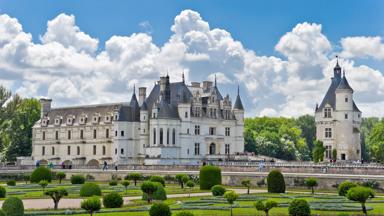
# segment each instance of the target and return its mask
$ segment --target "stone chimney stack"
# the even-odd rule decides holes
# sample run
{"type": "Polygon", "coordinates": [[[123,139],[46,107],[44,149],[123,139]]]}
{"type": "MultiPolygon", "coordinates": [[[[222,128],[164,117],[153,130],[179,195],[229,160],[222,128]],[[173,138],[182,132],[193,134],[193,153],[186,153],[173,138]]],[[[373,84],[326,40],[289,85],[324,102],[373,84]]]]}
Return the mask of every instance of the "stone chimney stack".
{"type": "Polygon", "coordinates": [[[166,85],[166,77],[160,77],[160,82],[159,80],[160,88],[160,94],[163,98],[164,97],[166,85]]]}
{"type": "Polygon", "coordinates": [[[146,87],[140,87],[139,90],[139,106],[141,107],[146,98],[146,87]]]}
{"type": "Polygon", "coordinates": [[[41,118],[42,118],[48,114],[51,110],[51,105],[52,99],[49,99],[41,98],[39,101],[41,105],[41,118]]]}

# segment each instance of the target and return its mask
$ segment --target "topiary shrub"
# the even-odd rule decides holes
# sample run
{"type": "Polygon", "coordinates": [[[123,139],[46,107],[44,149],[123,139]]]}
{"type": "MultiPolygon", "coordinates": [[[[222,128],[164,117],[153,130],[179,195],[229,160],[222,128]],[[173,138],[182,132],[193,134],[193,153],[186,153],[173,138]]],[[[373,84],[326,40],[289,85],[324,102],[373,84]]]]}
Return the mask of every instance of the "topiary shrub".
{"type": "Polygon", "coordinates": [[[0,216],[6,216],[6,214],[1,208],[0,211],[0,216]]]}
{"type": "Polygon", "coordinates": [[[118,183],[118,181],[116,180],[111,180],[109,183],[110,186],[116,186],[118,183]]]}
{"type": "Polygon", "coordinates": [[[282,174],[279,170],[273,170],[268,174],[267,178],[267,182],[268,192],[271,193],[285,193],[285,182],[284,178],[282,174]]]}
{"type": "Polygon", "coordinates": [[[194,216],[194,214],[190,212],[186,211],[182,211],[177,213],[176,212],[176,216],[194,216]]]}
{"type": "Polygon", "coordinates": [[[209,190],[215,185],[221,185],[222,180],[221,175],[221,170],[219,167],[213,166],[203,166],[200,170],[199,176],[200,182],[200,189],[203,190],[209,190]]]}
{"type": "Polygon", "coordinates": [[[5,198],[6,196],[6,189],[2,186],[0,186],[0,198],[5,198]]]}
{"type": "Polygon", "coordinates": [[[216,185],[212,187],[211,190],[213,196],[223,196],[226,191],[226,189],[221,185],[216,185]]]}
{"type": "Polygon", "coordinates": [[[86,183],[81,187],[80,192],[80,196],[83,197],[100,196],[102,195],[101,189],[98,184],[94,183],[86,183]]]}
{"type": "Polygon", "coordinates": [[[163,177],[159,176],[151,176],[150,179],[150,181],[154,182],[158,182],[162,184],[162,186],[165,186],[165,181],[163,177]]]}
{"type": "Polygon", "coordinates": [[[16,186],[16,180],[9,180],[9,182],[8,180],[6,184],[9,186],[16,186]]]}
{"type": "Polygon", "coordinates": [[[294,199],[290,204],[288,209],[289,213],[289,215],[294,216],[310,216],[311,214],[310,207],[307,201],[303,199],[294,199]]]}
{"type": "Polygon", "coordinates": [[[144,195],[146,195],[146,199],[149,204],[151,202],[153,197],[153,193],[157,190],[157,184],[153,182],[149,181],[146,181],[141,184],[141,189],[143,193],[143,198],[144,200],[144,195]]]}
{"type": "Polygon", "coordinates": [[[144,179],[143,178],[142,174],[138,173],[130,173],[132,174],[128,174],[127,177],[126,175],[124,179],[127,180],[133,180],[134,182],[135,187],[137,185],[137,181],[142,180],[140,179],[144,179]]]}
{"type": "Polygon", "coordinates": [[[92,216],[94,212],[99,211],[101,208],[101,203],[99,198],[97,197],[91,197],[87,199],[82,201],[81,204],[81,208],[85,210],[92,216]]]}
{"type": "Polygon", "coordinates": [[[65,179],[66,175],[64,172],[57,172],[56,176],[59,181],[59,184],[61,184],[62,180],[65,179]]]}
{"type": "MultiPolygon", "coordinates": [[[[153,200],[166,200],[167,198],[166,192],[164,188],[161,183],[157,182],[152,182],[156,185],[156,189],[153,194],[152,197],[153,200]]],[[[144,200],[148,200],[147,194],[145,193],[143,193],[142,199],[144,200]]]]}
{"type": "Polygon", "coordinates": [[[51,170],[45,167],[37,167],[32,173],[30,177],[31,184],[32,183],[37,183],[41,181],[41,180],[45,180],[49,182],[53,181],[52,180],[52,174],[51,170]]]}
{"type": "Polygon", "coordinates": [[[111,192],[103,196],[103,203],[104,207],[109,208],[119,208],[123,205],[124,201],[122,197],[119,193],[115,192],[111,192]]]}
{"type": "Polygon", "coordinates": [[[23,203],[21,199],[16,197],[8,197],[4,202],[2,206],[3,211],[7,214],[5,215],[14,216],[23,216],[24,214],[24,208],[23,203]]]}
{"type": "Polygon", "coordinates": [[[350,189],[357,186],[357,184],[353,182],[349,181],[345,181],[341,183],[338,187],[338,194],[341,196],[346,196],[347,193],[349,189],[350,189]]]}
{"type": "Polygon", "coordinates": [[[80,175],[72,175],[70,180],[71,182],[71,184],[83,184],[85,183],[85,179],[84,176],[80,175]]]}
{"type": "Polygon", "coordinates": [[[150,216],[171,216],[172,214],[170,209],[168,205],[164,203],[156,203],[151,206],[149,213],[150,216]]]}

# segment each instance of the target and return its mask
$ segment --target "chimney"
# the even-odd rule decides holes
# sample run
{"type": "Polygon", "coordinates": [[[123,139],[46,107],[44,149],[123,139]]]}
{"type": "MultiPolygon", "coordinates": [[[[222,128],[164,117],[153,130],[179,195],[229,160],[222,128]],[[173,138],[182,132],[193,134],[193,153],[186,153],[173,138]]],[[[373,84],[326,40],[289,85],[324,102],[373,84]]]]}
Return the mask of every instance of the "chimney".
{"type": "Polygon", "coordinates": [[[203,81],[203,90],[207,90],[211,88],[212,86],[212,82],[210,81],[203,81]]]}
{"type": "Polygon", "coordinates": [[[52,99],[49,99],[41,98],[39,101],[41,105],[41,118],[42,118],[48,114],[51,110],[51,105],[52,99]]]}
{"type": "Polygon", "coordinates": [[[163,98],[164,96],[166,85],[166,77],[160,77],[160,82],[159,80],[160,88],[160,94],[163,98]]]}
{"type": "Polygon", "coordinates": [[[146,87],[140,87],[139,90],[139,106],[141,107],[146,98],[146,87]]]}

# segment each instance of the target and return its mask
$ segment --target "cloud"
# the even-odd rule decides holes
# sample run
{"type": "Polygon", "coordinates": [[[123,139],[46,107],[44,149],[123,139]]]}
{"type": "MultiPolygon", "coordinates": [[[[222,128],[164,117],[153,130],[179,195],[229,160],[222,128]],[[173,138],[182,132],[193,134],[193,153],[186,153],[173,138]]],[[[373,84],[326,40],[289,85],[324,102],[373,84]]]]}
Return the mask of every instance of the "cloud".
{"type": "MultiPolygon", "coordinates": [[[[101,50],[99,40],[82,31],[76,24],[75,15],[60,14],[48,22],[46,31],[40,38],[42,42],[33,42],[32,35],[24,31],[18,20],[7,15],[0,15],[0,81],[23,96],[32,97],[47,96],[53,98],[54,106],[111,102],[128,101],[134,85],[152,87],[153,83],[168,72],[172,82],[181,80],[181,73],[185,73],[187,83],[191,81],[213,80],[216,73],[219,88],[223,95],[230,93],[235,96],[237,83],[241,84],[241,94],[246,110],[246,115],[267,116],[295,116],[314,113],[315,104],[320,103],[329,85],[336,59],[329,58],[337,49],[322,32],[322,25],[314,23],[299,23],[281,37],[275,47],[280,56],[258,55],[255,51],[245,48],[241,42],[234,39],[228,31],[218,28],[212,28],[197,11],[185,10],[176,16],[171,27],[172,34],[163,45],[154,44],[149,31],[127,35],[114,35],[107,39],[101,50]]],[[[340,61],[355,92],[355,100],[365,116],[384,114],[379,112],[384,102],[384,77],[381,71],[366,65],[357,64],[353,58],[369,58],[382,59],[382,43],[380,37],[346,37],[341,40],[340,61]]],[[[143,29],[149,26],[145,21],[139,24],[143,29]]]]}
{"type": "Polygon", "coordinates": [[[149,21],[143,21],[139,23],[139,26],[142,32],[149,34],[152,34],[153,32],[153,28],[149,21]]]}

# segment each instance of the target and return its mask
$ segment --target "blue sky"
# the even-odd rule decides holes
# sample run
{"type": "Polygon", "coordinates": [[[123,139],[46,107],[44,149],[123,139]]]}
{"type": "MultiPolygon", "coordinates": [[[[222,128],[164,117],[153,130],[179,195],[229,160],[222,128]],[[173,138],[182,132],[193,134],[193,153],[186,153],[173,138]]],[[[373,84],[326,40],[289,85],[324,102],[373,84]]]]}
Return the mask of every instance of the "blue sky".
{"type": "MultiPolygon", "coordinates": [[[[25,65],[14,65],[2,66],[0,61],[0,70],[6,71],[0,80],[14,91],[26,96],[51,96],[58,105],[70,105],[74,103],[104,102],[124,99],[124,95],[112,96],[116,92],[130,92],[134,81],[145,84],[150,83],[166,70],[174,69],[174,74],[180,74],[179,70],[187,70],[191,81],[209,78],[214,73],[220,73],[222,90],[234,97],[237,83],[241,85],[248,116],[261,115],[274,115],[295,116],[311,112],[316,102],[321,102],[322,96],[329,84],[329,77],[335,55],[340,54],[345,66],[351,73],[352,85],[366,82],[355,88],[356,98],[367,115],[383,115],[374,110],[384,104],[384,91],[382,86],[376,86],[376,90],[364,86],[380,85],[360,74],[372,76],[379,81],[383,78],[384,67],[382,50],[374,48],[384,46],[381,40],[384,33],[384,1],[359,1],[355,0],[327,1],[182,1],[19,1],[8,1],[0,0],[0,13],[16,20],[22,27],[22,33],[31,34],[29,46],[42,45],[37,52],[43,56],[52,55],[57,59],[61,55],[48,52],[57,43],[62,44],[63,52],[75,51],[71,58],[76,64],[63,61],[48,67],[36,67],[43,58],[18,55],[11,56],[19,62],[26,59],[32,63],[25,65]],[[107,56],[111,59],[111,49],[106,48],[106,43],[114,36],[124,36],[110,44],[120,47],[124,47],[135,39],[152,47],[143,52],[140,61],[125,60],[129,66],[124,65],[117,69],[103,64],[112,84],[96,89],[85,89],[73,77],[89,76],[93,70],[96,77],[100,68],[88,68],[80,63],[85,59],[100,65],[100,58],[107,56]],[[201,21],[208,23],[210,31],[217,28],[230,33],[228,47],[217,53],[215,45],[206,50],[188,42],[200,39],[196,35],[191,38],[186,32],[176,32],[172,30],[177,16],[192,17],[181,13],[186,10],[199,14],[201,21]],[[68,24],[76,32],[82,32],[87,36],[85,44],[91,46],[69,44],[78,40],[77,36],[63,36],[66,32],[55,31],[49,32],[47,26],[48,21],[56,20],[61,13],[65,15],[57,25],[68,24]],[[185,45],[183,54],[200,54],[195,56],[203,59],[192,61],[178,58],[166,50],[173,50],[180,41],[185,45]],[[81,96],[92,97],[101,92],[105,93],[103,97],[88,101],[80,100],[81,96]],[[34,77],[46,76],[50,79],[38,78],[32,79],[21,69],[32,71],[37,71],[34,77]],[[289,92],[289,85],[301,86],[295,91],[300,91],[302,95],[289,92]],[[223,55],[229,60],[222,67],[219,60],[223,55]],[[143,77],[134,76],[141,73],[136,70],[149,70],[143,77]],[[79,55],[86,48],[91,58],[79,55]],[[371,50],[365,51],[365,43],[372,45],[371,50]],[[68,23],[69,15],[73,15],[74,23],[68,23]],[[148,69],[148,61],[153,61],[153,69],[148,69]],[[55,82],[66,83],[67,87],[58,86],[55,82]],[[157,66],[158,62],[171,65],[166,69],[165,65],[157,66]],[[232,48],[240,54],[234,58],[232,48]],[[138,37],[131,37],[141,32],[145,34],[138,37]],[[127,83],[121,82],[121,75],[127,83]],[[55,91],[66,93],[68,97],[55,91]],[[340,42],[347,38],[344,45],[340,42]],[[146,41],[147,35],[152,41],[146,41]],[[364,45],[356,48],[356,44],[364,45]],[[153,55],[161,57],[154,59],[153,55]]],[[[180,22],[178,25],[189,25],[189,30],[206,34],[206,30],[201,30],[197,21],[180,22]]],[[[11,39],[7,38],[5,43],[11,43],[11,39]]],[[[3,61],[7,61],[3,54],[3,61]]]]}

